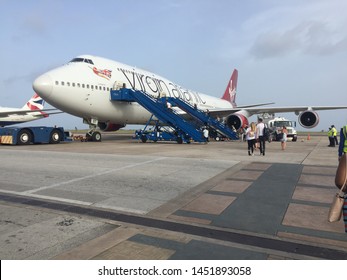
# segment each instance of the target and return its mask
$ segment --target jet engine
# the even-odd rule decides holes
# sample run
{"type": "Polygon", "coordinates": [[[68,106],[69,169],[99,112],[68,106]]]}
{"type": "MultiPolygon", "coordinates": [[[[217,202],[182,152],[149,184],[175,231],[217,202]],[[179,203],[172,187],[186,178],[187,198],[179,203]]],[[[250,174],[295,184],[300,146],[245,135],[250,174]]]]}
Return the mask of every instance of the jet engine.
{"type": "Polygon", "coordinates": [[[234,128],[237,130],[246,126],[248,126],[248,121],[247,117],[242,114],[238,113],[234,114],[232,114],[227,117],[226,119],[226,123],[228,127],[233,129],[234,128]]]}
{"type": "Polygon", "coordinates": [[[313,111],[307,110],[308,111],[301,112],[298,118],[299,118],[299,122],[302,127],[307,128],[312,128],[318,125],[319,121],[319,117],[317,113],[313,111]]]}
{"type": "Polygon", "coordinates": [[[98,127],[103,131],[116,131],[125,126],[124,124],[116,124],[108,122],[98,122],[98,127]]]}

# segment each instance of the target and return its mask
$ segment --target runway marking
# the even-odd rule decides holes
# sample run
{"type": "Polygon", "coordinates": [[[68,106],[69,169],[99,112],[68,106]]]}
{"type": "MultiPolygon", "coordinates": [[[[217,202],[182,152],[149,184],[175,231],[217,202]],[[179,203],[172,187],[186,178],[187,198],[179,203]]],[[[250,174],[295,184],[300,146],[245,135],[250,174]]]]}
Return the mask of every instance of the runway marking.
{"type": "Polygon", "coordinates": [[[69,180],[70,181],[61,182],[47,186],[45,186],[30,190],[22,192],[18,192],[21,194],[32,194],[36,192],[52,188],[73,183],[87,179],[92,178],[103,175],[118,171],[124,170],[130,168],[136,167],[142,165],[148,164],[157,161],[165,159],[164,157],[160,157],[155,159],[139,163],[137,163],[125,166],[118,168],[105,171],[95,174],[93,174],[82,177],[69,180]]]}
{"type": "MultiPolygon", "coordinates": [[[[62,202],[75,204],[87,206],[90,206],[94,203],[90,202],[86,202],[78,200],[69,199],[56,197],[48,196],[44,195],[32,194],[28,193],[30,194],[25,194],[26,197],[29,197],[43,199],[51,201],[58,201],[62,202]]],[[[22,195],[23,193],[24,192],[19,192],[1,189],[0,190],[1,193],[5,193],[17,195],[22,195]]]]}

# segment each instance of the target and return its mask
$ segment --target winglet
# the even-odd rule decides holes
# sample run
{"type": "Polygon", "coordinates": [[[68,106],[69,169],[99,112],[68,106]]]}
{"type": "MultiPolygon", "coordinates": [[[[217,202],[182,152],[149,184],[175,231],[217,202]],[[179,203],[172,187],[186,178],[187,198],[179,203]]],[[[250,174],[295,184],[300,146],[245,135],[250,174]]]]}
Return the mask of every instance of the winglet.
{"type": "Polygon", "coordinates": [[[235,69],[234,70],[229,81],[223,96],[222,99],[229,101],[232,105],[233,107],[237,107],[236,102],[236,91],[237,87],[238,71],[239,70],[235,69]]]}

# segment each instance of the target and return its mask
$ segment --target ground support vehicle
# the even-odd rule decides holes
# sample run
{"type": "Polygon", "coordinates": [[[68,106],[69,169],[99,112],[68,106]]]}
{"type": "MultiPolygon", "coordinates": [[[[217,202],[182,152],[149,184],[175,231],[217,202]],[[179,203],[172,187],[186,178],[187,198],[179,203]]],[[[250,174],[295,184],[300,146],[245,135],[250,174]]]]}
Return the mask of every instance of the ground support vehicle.
{"type": "Polygon", "coordinates": [[[69,141],[69,132],[65,132],[62,127],[31,126],[29,127],[4,127],[0,128],[0,143],[10,145],[27,145],[32,143],[35,144],[42,143],[57,144],[63,141],[69,141]]]}
{"type": "Polygon", "coordinates": [[[190,143],[191,141],[189,136],[185,137],[176,133],[171,132],[167,131],[166,130],[162,131],[162,127],[159,131],[155,129],[153,130],[138,130],[135,132],[134,139],[139,139],[144,143],[145,143],[149,140],[154,142],[163,141],[176,141],[177,143],[181,143],[185,142],[186,143],[190,143]]]}
{"type": "Polygon", "coordinates": [[[149,140],[154,142],[163,141],[174,141],[180,144],[185,143],[189,144],[193,140],[190,136],[183,131],[179,129],[174,129],[171,127],[166,126],[162,126],[159,120],[153,121],[154,115],[152,115],[143,129],[137,130],[135,132],[134,139],[138,139],[145,143],[149,140]],[[154,121],[155,125],[150,125],[154,121]]]}
{"type": "Polygon", "coordinates": [[[269,129],[270,133],[270,137],[269,141],[280,141],[282,138],[282,134],[281,129],[282,131],[283,126],[285,126],[288,132],[287,134],[287,138],[288,140],[292,140],[293,142],[297,141],[297,132],[295,128],[296,126],[296,122],[294,121],[289,120],[283,117],[275,117],[272,113],[271,115],[267,114],[262,114],[264,115],[260,115],[257,117],[262,117],[265,124],[266,124],[269,129]]]}

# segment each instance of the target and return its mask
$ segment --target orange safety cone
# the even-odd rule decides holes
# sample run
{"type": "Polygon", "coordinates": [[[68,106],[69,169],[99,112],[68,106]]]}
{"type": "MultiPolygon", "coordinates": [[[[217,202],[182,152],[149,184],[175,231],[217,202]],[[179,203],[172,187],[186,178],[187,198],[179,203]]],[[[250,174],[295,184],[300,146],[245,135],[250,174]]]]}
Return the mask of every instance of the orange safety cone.
{"type": "Polygon", "coordinates": [[[310,134],[308,132],[307,140],[310,140],[310,134]]]}

